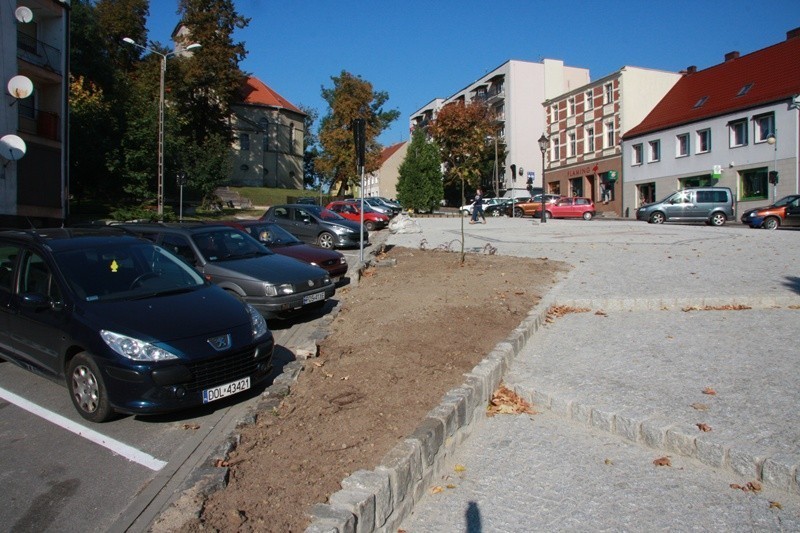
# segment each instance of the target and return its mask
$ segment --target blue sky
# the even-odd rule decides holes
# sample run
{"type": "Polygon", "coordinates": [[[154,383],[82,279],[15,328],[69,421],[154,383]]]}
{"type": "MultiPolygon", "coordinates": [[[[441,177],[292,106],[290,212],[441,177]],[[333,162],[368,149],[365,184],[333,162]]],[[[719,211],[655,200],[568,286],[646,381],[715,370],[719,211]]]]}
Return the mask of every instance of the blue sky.
{"type": "MultiPolygon", "coordinates": [[[[742,55],[784,40],[787,31],[800,26],[800,4],[795,0],[756,2],[749,0],[656,0],[558,1],[526,0],[411,0],[388,2],[377,0],[308,0],[304,1],[234,0],[238,13],[251,19],[248,28],[235,32],[234,39],[244,42],[249,54],[240,67],[253,74],[293,103],[317,109],[321,118],[329,112],[320,88],[332,86],[331,78],[346,70],[372,83],[375,89],[389,92],[387,108],[400,110],[401,116],[379,139],[385,146],[408,139],[408,116],[434,98],[449,96],[509,59],[539,61],[544,58],[559,59],[567,65],[589,69],[593,81],[626,65],[679,72],[691,64],[701,69],[723,62],[724,54],[737,49],[742,55]]],[[[149,39],[166,45],[177,22],[178,0],[150,0],[149,39]]]]}

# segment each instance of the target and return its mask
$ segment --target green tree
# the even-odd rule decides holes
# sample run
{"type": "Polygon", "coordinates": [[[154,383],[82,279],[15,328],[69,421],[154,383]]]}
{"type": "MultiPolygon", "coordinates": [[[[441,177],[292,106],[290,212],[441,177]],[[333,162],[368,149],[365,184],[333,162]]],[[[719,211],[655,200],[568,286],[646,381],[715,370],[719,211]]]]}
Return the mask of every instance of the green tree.
{"type": "MultiPolygon", "coordinates": [[[[428,127],[429,133],[440,148],[440,155],[445,167],[445,182],[449,184],[457,183],[461,190],[461,204],[465,204],[465,186],[477,187],[480,183],[490,148],[485,139],[494,132],[494,124],[488,108],[484,103],[477,101],[466,104],[455,102],[443,107],[428,127]]],[[[461,229],[461,262],[465,260],[464,249],[464,225],[462,216],[461,229]]]]}
{"type": "Polygon", "coordinates": [[[402,205],[415,211],[426,210],[432,210],[439,204],[443,194],[443,187],[441,169],[441,161],[438,147],[432,142],[428,141],[426,133],[421,129],[416,129],[413,133],[406,157],[399,167],[399,175],[397,185],[398,199],[402,205]]]}
{"type": "Polygon", "coordinates": [[[342,195],[348,187],[358,185],[360,178],[357,173],[355,146],[351,125],[354,119],[364,119],[366,123],[365,134],[365,174],[378,169],[382,147],[376,138],[399,116],[399,110],[384,110],[383,107],[389,97],[387,92],[374,90],[372,84],[346,71],[342,71],[339,77],[332,77],[333,87],[329,88],[322,87],[322,95],[329,107],[329,113],[322,119],[319,136],[319,141],[323,151],[316,161],[316,170],[325,175],[331,184],[331,190],[338,186],[337,195],[342,195]]]}
{"type": "Polygon", "coordinates": [[[299,108],[305,113],[304,122],[305,133],[303,137],[304,141],[303,160],[303,184],[306,189],[321,188],[323,183],[323,176],[318,173],[316,169],[316,161],[320,153],[317,135],[313,133],[313,128],[318,116],[318,110],[300,105],[299,108]]]}

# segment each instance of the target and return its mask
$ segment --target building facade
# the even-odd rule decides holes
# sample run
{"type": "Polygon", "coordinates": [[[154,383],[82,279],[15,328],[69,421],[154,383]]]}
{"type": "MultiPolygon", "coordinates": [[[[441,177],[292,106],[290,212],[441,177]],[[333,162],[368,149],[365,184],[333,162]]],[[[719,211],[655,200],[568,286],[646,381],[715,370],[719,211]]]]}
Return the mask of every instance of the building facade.
{"type": "Polygon", "coordinates": [[[785,41],[743,56],[736,51],[726,54],[724,62],[700,71],[692,66],[642,122],[623,136],[623,190],[625,210],[634,216],[635,209],[685,187],[714,185],[730,187],[738,200],[738,212],[769,203],[783,196],[800,192],[798,165],[800,122],[800,72],[797,59],[800,55],[800,28],[788,32],[785,41]],[[778,171],[778,183],[771,183],[770,171],[778,171]]]}
{"type": "Polygon", "coordinates": [[[5,98],[0,113],[0,220],[3,226],[39,227],[60,225],[66,217],[68,210],[68,173],[67,134],[69,3],[52,0],[21,0],[0,3],[0,47],[2,75],[5,98]],[[6,89],[10,81],[14,87],[11,93],[6,89]]]}
{"type": "Polygon", "coordinates": [[[609,75],[543,102],[546,119],[546,136],[549,143],[545,158],[545,193],[586,197],[593,199],[598,213],[622,214],[623,198],[621,182],[622,170],[621,135],[639,123],[680,78],[681,74],[627,66],[609,75]]]}
{"type": "Polygon", "coordinates": [[[383,149],[381,153],[379,169],[365,176],[364,192],[364,196],[379,196],[392,199],[397,198],[397,184],[399,176],[399,167],[405,159],[408,149],[409,142],[404,141],[392,145],[383,149]]]}
{"type": "Polygon", "coordinates": [[[258,79],[252,76],[244,80],[241,92],[241,102],[231,106],[232,111],[231,124],[235,138],[231,153],[232,171],[229,185],[297,189],[303,189],[303,158],[306,114],[258,79]]]}
{"type": "MultiPolygon", "coordinates": [[[[508,189],[526,187],[528,177],[532,177],[534,186],[541,186],[541,176],[542,160],[537,141],[546,128],[545,116],[540,104],[547,99],[587,84],[590,79],[588,69],[564,66],[561,60],[545,59],[541,62],[509,60],[447,98],[436,98],[412,114],[410,118],[410,130],[426,126],[444,105],[460,101],[466,104],[475,101],[483,101],[488,105],[497,123],[499,140],[507,155],[504,161],[498,161],[499,194],[508,189]],[[516,166],[517,173],[512,175],[511,164],[516,166]]],[[[494,177],[487,177],[487,182],[494,183],[494,177]]]]}

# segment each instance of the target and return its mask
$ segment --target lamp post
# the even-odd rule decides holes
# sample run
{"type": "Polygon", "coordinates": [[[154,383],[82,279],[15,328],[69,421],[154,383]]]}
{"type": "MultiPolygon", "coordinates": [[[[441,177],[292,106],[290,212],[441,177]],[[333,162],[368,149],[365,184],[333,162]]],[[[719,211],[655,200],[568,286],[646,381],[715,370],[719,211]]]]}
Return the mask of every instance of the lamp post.
{"type": "Polygon", "coordinates": [[[776,130],[775,130],[767,136],[767,143],[774,147],[774,154],[773,169],[775,178],[772,182],[773,186],[773,205],[776,201],[776,192],[778,180],[777,167],[777,139],[776,130]]]}
{"type": "Polygon", "coordinates": [[[495,135],[487,136],[487,139],[492,139],[494,142],[494,188],[495,196],[499,198],[499,188],[498,165],[498,141],[496,133],[495,135]]]}
{"type": "Polygon", "coordinates": [[[543,133],[538,142],[542,156],[542,179],[543,183],[541,197],[542,201],[541,212],[541,222],[545,224],[547,220],[545,208],[546,201],[545,170],[545,156],[549,143],[548,139],[543,133]]]}
{"type": "Polygon", "coordinates": [[[164,129],[165,75],[167,63],[167,59],[174,56],[183,51],[193,50],[202,47],[199,43],[190,44],[186,48],[164,54],[158,51],[135,42],[132,38],[126,37],[122,39],[125,43],[138,47],[148,52],[158,55],[161,59],[160,74],[159,101],[158,126],[158,149],[157,172],[157,213],[159,218],[163,218],[164,195],[163,191],[164,185],[164,129]]]}

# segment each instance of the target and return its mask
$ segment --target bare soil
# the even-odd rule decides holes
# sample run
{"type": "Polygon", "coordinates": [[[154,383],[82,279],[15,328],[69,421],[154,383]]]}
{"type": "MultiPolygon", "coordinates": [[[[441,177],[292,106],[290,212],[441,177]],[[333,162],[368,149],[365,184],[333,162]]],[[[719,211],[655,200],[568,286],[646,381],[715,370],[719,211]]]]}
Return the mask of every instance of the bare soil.
{"type": "Polygon", "coordinates": [[[254,425],[241,428],[241,442],[229,456],[230,476],[228,487],[209,496],[199,519],[183,526],[184,531],[262,531],[301,532],[309,525],[307,510],[340,489],[340,481],[359,469],[372,470],[396,443],[407,437],[447,391],[463,383],[464,376],[517,326],[567,269],[565,264],[547,260],[498,256],[491,253],[467,254],[463,265],[460,253],[393,248],[380,255],[377,265],[367,270],[359,283],[336,292],[343,306],[332,324],[330,335],[321,345],[318,358],[307,360],[298,380],[273,416],[260,416],[254,425]]]}

